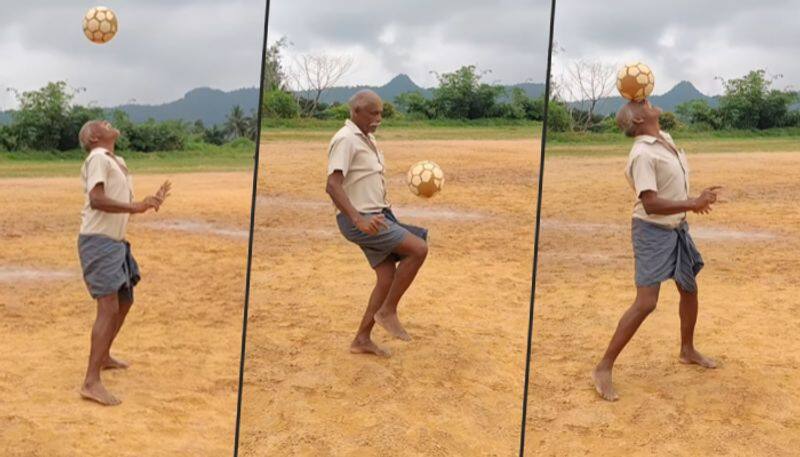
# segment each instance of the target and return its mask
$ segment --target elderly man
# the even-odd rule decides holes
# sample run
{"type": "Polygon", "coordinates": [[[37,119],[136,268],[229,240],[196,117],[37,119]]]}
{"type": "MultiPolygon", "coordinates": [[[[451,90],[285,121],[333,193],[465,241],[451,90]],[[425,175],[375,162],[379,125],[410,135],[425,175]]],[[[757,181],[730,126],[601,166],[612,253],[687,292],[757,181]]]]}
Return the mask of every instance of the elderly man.
{"type": "Polygon", "coordinates": [[[632,240],[635,262],[636,297],[632,306],[623,314],[605,354],[591,375],[597,391],[603,399],[613,401],[619,398],[612,385],[612,368],[617,357],[643,321],[656,307],[661,282],[673,278],[680,294],[679,312],[681,323],[681,348],[679,358],[681,362],[711,368],[716,366],[715,362],[699,353],[694,346],[693,339],[698,310],[698,300],[696,276],[703,266],[703,261],[690,236],[686,219],[687,211],[703,214],[711,212],[711,205],[716,202],[718,187],[707,188],[696,198],[689,197],[689,169],[684,151],[678,149],[668,134],[660,130],[659,117],[661,110],[650,105],[649,101],[627,103],[617,114],[617,123],[626,136],[635,138],[625,172],[627,179],[635,194],[632,223],[632,240]]]}
{"type": "Polygon", "coordinates": [[[351,116],[331,140],[328,155],[328,176],[326,189],[337,209],[337,224],[344,237],[361,248],[376,275],[376,284],[369,298],[368,304],[350,349],[351,353],[368,353],[388,357],[389,351],[376,345],[370,338],[375,321],[396,338],[408,341],[410,337],[399,321],[397,311],[399,301],[412,282],[427,256],[427,229],[399,223],[391,211],[387,196],[384,159],[373,135],[381,123],[383,105],[378,95],[367,89],[355,94],[349,101],[351,116]]]}
{"type": "Polygon", "coordinates": [[[110,348],[124,321],[133,301],[133,289],[140,278],[138,266],[131,253],[130,244],[124,239],[129,214],[143,213],[150,209],[157,210],[169,194],[171,184],[167,180],[154,196],[149,196],[138,202],[134,202],[131,177],[124,160],[114,153],[116,141],[120,133],[106,121],[90,121],[83,126],[78,136],[81,146],[88,154],[80,171],[85,197],[78,246],[84,280],[91,296],[97,301],[97,316],[92,329],[90,353],[86,375],[80,392],[82,397],[106,405],[117,405],[121,401],[105,389],[100,378],[100,370],[111,368],[127,368],[128,364],[110,356],[110,348]]]}

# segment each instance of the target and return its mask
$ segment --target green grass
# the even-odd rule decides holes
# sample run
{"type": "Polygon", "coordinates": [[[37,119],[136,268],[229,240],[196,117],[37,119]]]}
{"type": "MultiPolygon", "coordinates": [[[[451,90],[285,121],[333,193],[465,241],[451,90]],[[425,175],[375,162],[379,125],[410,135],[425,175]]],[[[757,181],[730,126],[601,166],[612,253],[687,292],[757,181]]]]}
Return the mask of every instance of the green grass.
{"type": "MultiPolygon", "coordinates": [[[[696,132],[682,131],[672,132],[673,139],[689,153],[762,152],[777,152],[800,151],[800,129],[774,129],[763,131],[728,131],[696,132]]],[[[620,155],[627,155],[630,149],[631,139],[619,133],[566,133],[554,132],[548,135],[547,153],[552,156],[573,155],[595,155],[599,156],[620,155]]]]}
{"type": "MultiPolygon", "coordinates": [[[[377,134],[379,140],[479,140],[540,138],[542,127],[541,122],[497,119],[484,119],[468,121],[456,120],[426,120],[388,119],[384,121],[377,134]]],[[[267,142],[290,141],[302,141],[327,142],[343,124],[344,120],[292,119],[265,119],[262,125],[262,139],[267,142]]]]}
{"type": "MultiPolygon", "coordinates": [[[[491,120],[469,121],[432,121],[386,120],[379,131],[379,140],[490,140],[539,138],[542,123],[526,121],[491,120]]],[[[226,146],[215,146],[202,143],[190,144],[187,150],[147,153],[121,152],[135,173],[168,173],[251,170],[253,164],[254,144],[245,142],[226,146]]],[[[691,154],[696,153],[800,151],[800,128],[763,131],[692,132],[680,131],[672,133],[675,140],[691,154]]],[[[50,176],[76,176],[86,155],[81,150],[63,152],[0,152],[0,178],[50,176]]],[[[548,137],[547,156],[623,156],[629,153],[631,140],[618,133],[594,133],[586,134],[551,132],[548,137]]],[[[317,120],[300,119],[284,121],[265,120],[262,139],[268,143],[282,141],[317,141],[326,143],[342,124],[341,120],[317,120]]]]}
{"type": "MultiPolygon", "coordinates": [[[[226,146],[217,146],[202,144],[190,145],[190,149],[182,151],[170,151],[147,153],[124,151],[120,153],[135,173],[174,173],[216,171],[241,171],[252,170],[255,145],[251,142],[250,145],[226,146]]],[[[84,151],[75,150],[62,152],[45,152],[37,151],[8,153],[0,151],[0,178],[19,177],[74,176],[78,174],[85,155],[84,151]]]]}

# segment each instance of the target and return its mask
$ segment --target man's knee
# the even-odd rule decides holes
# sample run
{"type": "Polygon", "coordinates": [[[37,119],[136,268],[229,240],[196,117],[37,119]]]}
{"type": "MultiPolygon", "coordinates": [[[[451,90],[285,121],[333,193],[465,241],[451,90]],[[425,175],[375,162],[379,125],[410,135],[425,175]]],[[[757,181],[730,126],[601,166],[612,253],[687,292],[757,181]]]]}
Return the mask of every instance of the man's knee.
{"type": "Polygon", "coordinates": [[[115,316],[120,313],[120,305],[119,300],[117,294],[109,294],[111,295],[102,296],[97,299],[99,312],[105,314],[112,316],[115,316]]]}
{"type": "Polygon", "coordinates": [[[648,297],[646,298],[638,297],[635,303],[635,308],[641,312],[641,313],[648,314],[652,313],[656,309],[657,305],[657,298],[648,297]]]}
{"type": "Polygon", "coordinates": [[[423,260],[427,257],[428,251],[428,247],[427,243],[423,240],[419,245],[417,249],[416,256],[423,260]]]}

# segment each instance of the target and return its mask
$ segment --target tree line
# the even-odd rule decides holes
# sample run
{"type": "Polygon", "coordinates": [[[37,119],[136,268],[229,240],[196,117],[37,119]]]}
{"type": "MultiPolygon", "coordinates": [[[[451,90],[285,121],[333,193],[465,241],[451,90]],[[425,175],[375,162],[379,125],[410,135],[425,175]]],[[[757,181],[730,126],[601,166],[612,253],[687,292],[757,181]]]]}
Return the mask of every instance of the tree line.
{"type": "MultiPolygon", "coordinates": [[[[773,128],[800,127],[800,112],[792,107],[799,101],[798,92],[789,89],[781,90],[774,88],[773,84],[780,76],[768,76],[764,69],[756,69],[739,78],[726,79],[716,78],[722,83],[723,92],[714,108],[707,100],[701,99],[687,101],[677,105],[673,111],[662,113],[660,121],[663,129],[670,130],[708,131],[715,130],[764,130],[773,128]]],[[[552,92],[554,96],[550,106],[554,103],[565,109],[568,114],[563,130],[582,132],[602,132],[617,131],[614,112],[607,116],[597,114],[596,110],[603,101],[615,93],[616,70],[613,66],[600,62],[576,60],[566,65],[563,74],[554,75],[552,92]],[[568,99],[581,101],[568,103],[568,99]]]]}
{"type": "Polygon", "coordinates": [[[226,144],[241,138],[256,140],[258,123],[256,114],[247,115],[239,105],[232,108],[223,125],[205,126],[201,120],[192,123],[176,120],[158,122],[152,119],[142,123],[133,123],[125,111],[117,110],[109,112],[102,108],[77,104],[73,102],[78,90],[70,88],[63,80],[49,83],[40,89],[20,93],[14,92],[20,107],[11,113],[12,121],[9,125],[0,125],[0,150],[11,151],[39,150],[48,151],[65,151],[79,148],[78,134],[84,123],[90,120],[103,119],[110,121],[122,133],[117,143],[118,149],[144,152],[178,150],[184,150],[192,141],[218,145],[226,144]]]}
{"type": "MultiPolygon", "coordinates": [[[[544,112],[544,97],[529,97],[521,88],[510,89],[485,83],[481,78],[490,71],[478,72],[473,64],[448,73],[436,74],[438,85],[427,98],[420,91],[401,94],[392,101],[385,101],[385,118],[402,117],[413,119],[455,119],[464,120],[494,118],[542,121],[544,112]]],[[[758,68],[739,78],[721,79],[724,91],[716,108],[704,100],[692,100],[678,105],[673,112],[663,112],[661,122],[664,129],[715,130],[759,130],[783,127],[800,127],[800,111],[791,109],[798,100],[798,91],[780,90],[772,87],[777,77],[768,77],[764,70],[758,68]]],[[[320,102],[320,97],[345,75],[354,62],[345,56],[317,55],[301,55],[287,63],[282,53],[290,44],[285,36],[268,47],[265,57],[266,65],[262,111],[265,118],[294,118],[343,119],[349,116],[348,106],[340,103],[327,104],[320,102]]],[[[617,131],[615,113],[605,116],[597,113],[600,103],[614,93],[616,82],[616,67],[602,62],[578,60],[566,66],[566,72],[553,78],[548,116],[548,127],[554,131],[595,132],[617,131]],[[567,100],[581,100],[577,104],[567,100]]]]}

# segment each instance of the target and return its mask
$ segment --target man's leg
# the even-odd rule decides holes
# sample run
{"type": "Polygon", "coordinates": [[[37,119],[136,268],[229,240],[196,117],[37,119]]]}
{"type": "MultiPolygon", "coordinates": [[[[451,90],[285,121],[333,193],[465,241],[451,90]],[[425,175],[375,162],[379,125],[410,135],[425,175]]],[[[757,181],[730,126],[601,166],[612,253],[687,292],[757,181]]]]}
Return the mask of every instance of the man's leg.
{"type": "Polygon", "coordinates": [[[117,317],[119,310],[118,297],[116,293],[98,298],[97,316],[92,329],[90,353],[86,375],[80,394],[85,398],[93,400],[105,405],[116,405],[121,402],[105,389],[100,379],[100,372],[105,357],[108,351],[116,329],[117,317]]]}
{"type": "Polygon", "coordinates": [[[592,373],[593,378],[597,392],[605,399],[612,402],[618,399],[612,383],[612,371],[615,360],[645,319],[656,307],[659,293],[660,285],[646,287],[637,287],[637,294],[634,302],[621,318],[615,332],[603,357],[592,373]]]}
{"type": "Polygon", "coordinates": [[[396,337],[407,341],[411,339],[401,324],[397,315],[397,307],[401,298],[412,282],[424,262],[428,252],[427,242],[409,232],[394,252],[406,256],[399,263],[388,293],[382,306],[374,316],[376,322],[386,329],[389,333],[396,337]]]}
{"type": "Polygon", "coordinates": [[[374,323],[374,316],[377,310],[380,308],[389,292],[395,273],[395,262],[388,258],[374,269],[377,277],[375,286],[370,296],[367,308],[358,329],[357,334],[351,345],[350,349],[352,353],[370,353],[382,356],[388,356],[390,352],[378,346],[372,341],[370,336],[374,323]]]}
{"type": "Polygon", "coordinates": [[[103,363],[103,369],[115,369],[119,368],[124,369],[129,367],[129,363],[123,360],[117,359],[110,355],[110,348],[119,332],[132,305],[133,304],[120,301],[119,304],[119,310],[115,322],[115,328],[108,351],[106,352],[103,363]]]}
{"type": "Polygon", "coordinates": [[[715,361],[700,354],[694,347],[693,341],[694,331],[698,313],[698,295],[697,291],[692,293],[684,291],[679,285],[678,289],[680,296],[680,304],[679,311],[681,323],[681,342],[680,361],[687,364],[697,364],[707,368],[716,368],[715,361]]]}

